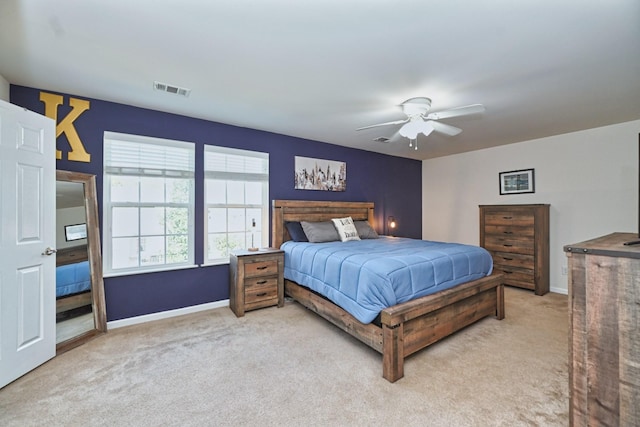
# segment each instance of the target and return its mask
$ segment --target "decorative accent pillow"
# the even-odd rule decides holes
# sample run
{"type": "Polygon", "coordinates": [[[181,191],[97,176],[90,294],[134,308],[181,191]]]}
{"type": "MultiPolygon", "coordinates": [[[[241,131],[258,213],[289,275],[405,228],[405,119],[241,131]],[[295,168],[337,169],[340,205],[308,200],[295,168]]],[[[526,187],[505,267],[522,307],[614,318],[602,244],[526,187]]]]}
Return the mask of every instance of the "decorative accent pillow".
{"type": "Polygon", "coordinates": [[[360,239],[375,239],[380,237],[375,230],[371,226],[367,221],[354,221],[354,224],[357,230],[360,239]]]}
{"type": "Polygon", "coordinates": [[[300,223],[309,242],[313,243],[317,243],[335,241],[339,241],[340,237],[332,221],[318,222],[313,222],[301,221],[300,223]]]}
{"type": "Polygon", "coordinates": [[[347,217],[343,218],[336,218],[332,219],[334,225],[340,237],[340,240],[343,241],[360,240],[358,232],[351,217],[347,217]]]}
{"type": "Polygon", "coordinates": [[[290,222],[285,222],[285,226],[292,240],[296,242],[308,242],[308,239],[300,223],[296,221],[292,221],[290,222]]]}

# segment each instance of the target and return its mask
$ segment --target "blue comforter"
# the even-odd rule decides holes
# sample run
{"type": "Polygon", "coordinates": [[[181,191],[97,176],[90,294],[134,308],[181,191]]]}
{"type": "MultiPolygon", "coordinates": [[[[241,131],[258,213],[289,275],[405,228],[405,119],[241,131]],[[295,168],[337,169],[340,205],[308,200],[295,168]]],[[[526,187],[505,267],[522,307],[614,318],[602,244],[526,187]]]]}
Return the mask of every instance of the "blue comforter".
{"type": "Polygon", "coordinates": [[[284,277],[321,294],[351,314],[362,323],[370,323],[385,308],[490,275],[493,267],[492,257],[484,248],[468,245],[381,236],[377,239],[341,242],[313,243],[287,241],[281,247],[285,252],[284,277]]]}
{"type": "Polygon", "coordinates": [[[56,297],[60,297],[77,293],[89,290],[91,287],[89,263],[88,261],[82,261],[82,262],[56,267],[56,297]]]}

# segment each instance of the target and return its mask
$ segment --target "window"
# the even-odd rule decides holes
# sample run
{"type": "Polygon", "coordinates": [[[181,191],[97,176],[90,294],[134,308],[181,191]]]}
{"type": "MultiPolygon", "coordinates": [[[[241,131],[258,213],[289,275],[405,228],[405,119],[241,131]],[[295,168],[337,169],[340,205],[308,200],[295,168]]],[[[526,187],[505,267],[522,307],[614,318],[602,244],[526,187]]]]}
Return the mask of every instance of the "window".
{"type": "Polygon", "coordinates": [[[104,274],[113,274],[170,269],[194,264],[194,167],[195,147],[193,143],[105,132],[104,141],[104,181],[103,185],[104,247],[104,274]]]}
{"type": "Polygon", "coordinates": [[[257,152],[205,145],[205,217],[206,221],[205,262],[210,263],[219,263],[228,262],[230,250],[253,247],[263,247],[268,245],[268,199],[269,161],[268,154],[257,152]]]}

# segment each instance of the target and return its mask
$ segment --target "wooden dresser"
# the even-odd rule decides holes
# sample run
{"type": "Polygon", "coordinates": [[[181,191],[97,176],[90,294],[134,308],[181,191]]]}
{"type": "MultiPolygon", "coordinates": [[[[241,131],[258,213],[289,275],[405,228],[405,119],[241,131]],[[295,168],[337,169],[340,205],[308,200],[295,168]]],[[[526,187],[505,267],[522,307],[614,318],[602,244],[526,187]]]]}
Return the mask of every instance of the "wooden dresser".
{"type": "Polygon", "coordinates": [[[480,205],[480,245],[491,253],[494,261],[494,272],[504,275],[504,284],[534,290],[536,295],[545,295],[549,290],[549,204],[523,204],[521,205],[480,205]]]}
{"type": "Polygon", "coordinates": [[[240,250],[232,252],[230,258],[230,308],[238,317],[242,317],[246,311],[277,305],[281,308],[284,304],[284,252],[277,249],[261,249],[257,251],[240,250]]]}
{"type": "Polygon", "coordinates": [[[581,243],[565,246],[569,269],[568,274],[570,321],[569,360],[570,426],[640,426],[640,245],[625,246],[624,242],[638,240],[637,234],[627,233],[614,233],[581,243]]]}

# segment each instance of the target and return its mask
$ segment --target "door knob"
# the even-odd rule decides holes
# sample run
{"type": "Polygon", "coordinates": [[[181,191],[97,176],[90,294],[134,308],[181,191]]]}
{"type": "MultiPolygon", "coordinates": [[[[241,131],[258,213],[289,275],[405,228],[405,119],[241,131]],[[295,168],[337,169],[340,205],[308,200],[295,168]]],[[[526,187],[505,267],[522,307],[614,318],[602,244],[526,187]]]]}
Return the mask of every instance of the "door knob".
{"type": "Polygon", "coordinates": [[[50,248],[52,247],[47,247],[43,253],[41,254],[49,256],[57,252],[57,250],[55,249],[50,248]]]}

